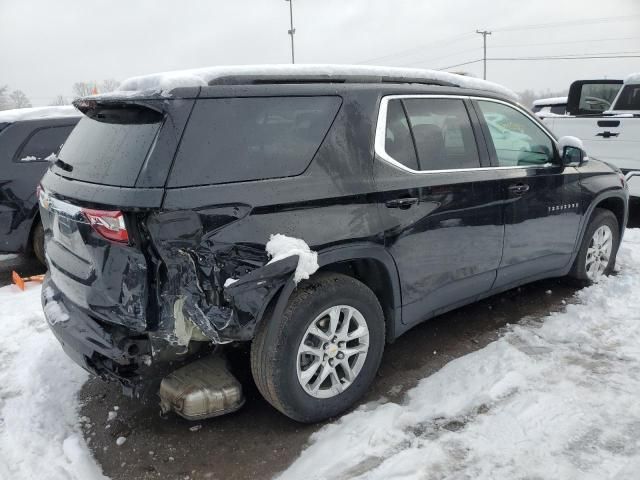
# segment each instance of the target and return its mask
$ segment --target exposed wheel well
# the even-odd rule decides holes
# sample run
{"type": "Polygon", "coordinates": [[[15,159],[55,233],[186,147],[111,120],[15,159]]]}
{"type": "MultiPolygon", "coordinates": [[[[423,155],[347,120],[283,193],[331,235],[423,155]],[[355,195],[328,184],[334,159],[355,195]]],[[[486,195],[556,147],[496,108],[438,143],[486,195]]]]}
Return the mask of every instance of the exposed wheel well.
{"type": "Polygon", "coordinates": [[[596,208],[606,209],[609,210],[616,216],[620,230],[621,235],[624,227],[625,217],[624,201],[620,198],[616,197],[610,197],[603,200],[596,205],[596,208]]]}
{"type": "Polygon", "coordinates": [[[358,280],[371,289],[376,296],[383,310],[386,326],[388,340],[392,342],[394,338],[395,312],[393,296],[393,286],[388,272],[383,263],[377,260],[369,258],[363,258],[337,262],[322,266],[318,271],[327,271],[339,273],[350,276],[358,280]]]}

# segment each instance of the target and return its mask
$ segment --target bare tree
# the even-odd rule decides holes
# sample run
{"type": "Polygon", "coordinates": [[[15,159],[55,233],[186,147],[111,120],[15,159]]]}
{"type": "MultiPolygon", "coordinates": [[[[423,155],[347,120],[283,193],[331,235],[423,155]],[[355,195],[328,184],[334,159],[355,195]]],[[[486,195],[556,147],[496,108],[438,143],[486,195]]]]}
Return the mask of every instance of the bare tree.
{"type": "Polygon", "coordinates": [[[9,86],[5,85],[4,86],[0,86],[0,110],[6,110],[12,108],[11,102],[10,101],[8,97],[8,87],[9,86]]]}
{"type": "Polygon", "coordinates": [[[101,93],[110,92],[115,90],[119,87],[120,83],[120,82],[114,79],[107,79],[102,82],[101,83],[99,87],[99,92],[101,93]]]}
{"type": "Polygon", "coordinates": [[[53,106],[62,106],[71,104],[67,100],[63,95],[57,95],[53,101],[48,105],[53,106]]]}
{"type": "Polygon", "coordinates": [[[77,82],[73,84],[72,89],[75,98],[88,96],[94,93],[95,86],[87,82],[77,82]]]}
{"type": "Polygon", "coordinates": [[[33,106],[30,101],[24,92],[20,90],[14,90],[9,96],[10,101],[13,105],[13,108],[25,108],[33,106]]]}

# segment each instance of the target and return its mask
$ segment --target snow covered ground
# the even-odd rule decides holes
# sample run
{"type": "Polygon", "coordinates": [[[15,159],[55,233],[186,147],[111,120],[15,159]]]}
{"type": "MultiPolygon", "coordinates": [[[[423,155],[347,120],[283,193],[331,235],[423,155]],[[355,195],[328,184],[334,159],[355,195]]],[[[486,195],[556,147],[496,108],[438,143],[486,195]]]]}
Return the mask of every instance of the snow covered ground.
{"type": "MultiPolygon", "coordinates": [[[[337,478],[400,479],[478,478],[483,479],[633,479],[640,469],[640,239],[640,230],[629,230],[620,251],[618,275],[579,292],[565,311],[542,318],[531,318],[509,328],[505,335],[481,350],[455,360],[408,392],[402,404],[381,401],[363,406],[312,435],[308,448],[280,478],[284,480],[337,478]]],[[[11,286],[0,288],[0,432],[0,479],[90,480],[104,479],[83,438],[80,427],[77,393],[88,376],[67,358],[44,322],[39,299],[40,287],[32,284],[24,293],[11,286]]]]}
{"type": "Polygon", "coordinates": [[[0,342],[0,479],[23,480],[31,479],[46,480],[88,480],[103,479],[100,468],[92,458],[81,432],[78,414],[78,391],[89,376],[66,356],[48,328],[44,319],[40,302],[40,285],[29,284],[27,290],[22,292],[14,286],[0,287],[0,325],[2,329],[0,342]]]}
{"type": "Polygon", "coordinates": [[[577,293],[576,304],[568,305],[565,312],[556,313],[541,319],[530,319],[510,328],[504,336],[480,350],[453,361],[409,391],[401,404],[381,402],[364,406],[314,434],[308,447],[290,468],[280,476],[281,480],[305,478],[428,479],[638,479],[640,467],[640,230],[628,230],[619,255],[619,273],[577,293]]]}

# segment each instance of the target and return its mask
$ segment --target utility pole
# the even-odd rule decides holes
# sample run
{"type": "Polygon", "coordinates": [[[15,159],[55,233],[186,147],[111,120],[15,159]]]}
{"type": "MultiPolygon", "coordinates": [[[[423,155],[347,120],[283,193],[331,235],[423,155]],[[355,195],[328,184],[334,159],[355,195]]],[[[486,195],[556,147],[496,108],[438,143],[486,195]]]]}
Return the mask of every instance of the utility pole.
{"type": "Polygon", "coordinates": [[[288,31],[289,36],[290,34],[291,40],[291,63],[295,65],[294,43],[294,39],[295,29],[293,25],[293,0],[284,0],[288,2],[289,2],[290,8],[290,28],[288,31]]]}
{"type": "Polygon", "coordinates": [[[491,35],[492,33],[491,31],[483,30],[485,31],[477,30],[476,29],[476,33],[481,34],[483,37],[483,48],[484,52],[483,59],[483,79],[487,80],[486,79],[486,71],[487,53],[486,55],[487,49],[487,35],[491,35]]]}

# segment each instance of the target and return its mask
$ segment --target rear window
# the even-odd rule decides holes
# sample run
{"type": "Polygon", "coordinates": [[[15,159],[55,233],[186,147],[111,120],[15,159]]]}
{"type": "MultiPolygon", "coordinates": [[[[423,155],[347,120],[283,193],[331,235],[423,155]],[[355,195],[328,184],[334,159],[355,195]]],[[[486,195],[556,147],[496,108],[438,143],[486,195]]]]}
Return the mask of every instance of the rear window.
{"type": "Polygon", "coordinates": [[[179,148],[169,182],[169,187],[195,186],[300,175],[309,164],[327,132],[341,104],[341,98],[332,96],[317,97],[262,97],[203,99],[198,101],[193,111],[179,148]]]}
{"type": "Polygon", "coordinates": [[[580,113],[587,114],[593,113],[596,114],[610,109],[612,103],[620,89],[620,84],[616,83],[610,84],[612,83],[602,84],[595,83],[591,84],[585,84],[582,86],[579,104],[580,113]]]}
{"type": "Polygon", "coordinates": [[[614,110],[640,110],[640,85],[626,85],[622,90],[619,97],[616,102],[614,110]]]}
{"type": "Polygon", "coordinates": [[[90,111],[82,118],[65,143],[53,168],[61,175],[86,182],[129,187],[134,186],[138,175],[149,153],[161,124],[163,116],[159,113],[146,108],[129,107],[125,108],[105,108],[90,111]]]}
{"type": "Polygon", "coordinates": [[[47,161],[55,160],[55,156],[73,129],[73,125],[70,126],[46,127],[35,130],[28,138],[16,153],[14,160],[20,162],[47,161]]]}

